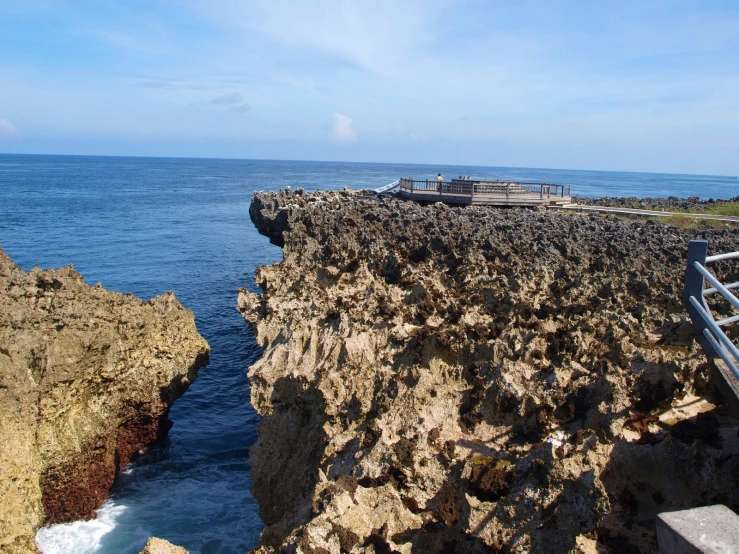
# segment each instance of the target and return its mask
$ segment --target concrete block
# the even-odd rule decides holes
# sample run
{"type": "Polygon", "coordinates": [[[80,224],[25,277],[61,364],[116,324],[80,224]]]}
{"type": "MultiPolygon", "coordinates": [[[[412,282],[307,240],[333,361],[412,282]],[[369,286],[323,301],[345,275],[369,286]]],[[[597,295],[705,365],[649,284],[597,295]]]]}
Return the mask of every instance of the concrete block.
{"type": "Polygon", "coordinates": [[[657,532],[659,554],[739,554],[739,517],[727,507],[722,505],[715,505],[686,510],[662,513],[657,516],[657,532]]]}

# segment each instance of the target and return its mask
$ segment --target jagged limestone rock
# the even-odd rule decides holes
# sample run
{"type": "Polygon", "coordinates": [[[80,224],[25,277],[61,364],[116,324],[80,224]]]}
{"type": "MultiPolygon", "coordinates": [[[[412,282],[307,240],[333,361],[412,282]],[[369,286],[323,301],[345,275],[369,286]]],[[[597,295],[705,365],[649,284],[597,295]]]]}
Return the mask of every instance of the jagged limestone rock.
{"type": "MultiPolygon", "coordinates": [[[[654,514],[689,503],[720,502],[736,508],[739,500],[734,482],[739,463],[719,449],[712,430],[700,439],[691,431],[655,434],[657,414],[706,389],[707,361],[695,341],[680,299],[688,240],[696,233],[651,222],[630,222],[607,216],[418,204],[342,191],[309,194],[299,191],[255,194],[249,214],[259,230],[283,248],[284,261],[257,269],[256,281],[264,293],[239,292],[239,310],[252,325],[265,355],[249,369],[253,405],[264,416],[251,457],[254,491],[266,528],[255,552],[488,552],[595,552],[597,547],[616,552],[651,552],[654,548],[654,514]]],[[[713,252],[739,249],[736,233],[707,230],[713,252]]],[[[725,278],[730,265],[716,266],[725,278]]]]}
{"type": "Polygon", "coordinates": [[[174,545],[167,541],[162,539],[152,537],[147,542],[144,549],[139,554],[188,554],[188,551],[182,547],[174,545]]]}
{"type": "Polygon", "coordinates": [[[103,502],[118,470],[135,454],[169,429],[167,415],[171,403],[184,392],[208,360],[210,348],[195,328],[193,313],[183,308],[171,292],[145,302],[135,297],[88,286],[72,266],[63,269],[21,271],[0,249],[0,446],[0,552],[34,552],[34,534],[41,525],[91,517],[103,502]]]}

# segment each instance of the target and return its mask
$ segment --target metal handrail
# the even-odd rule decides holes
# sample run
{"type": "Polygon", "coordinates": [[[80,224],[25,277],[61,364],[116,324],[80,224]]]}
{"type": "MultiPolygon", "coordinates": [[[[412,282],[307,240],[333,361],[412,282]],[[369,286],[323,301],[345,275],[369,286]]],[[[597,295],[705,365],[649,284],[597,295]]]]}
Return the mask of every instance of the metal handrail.
{"type": "MultiPolygon", "coordinates": [[[[708,288],[710,289],[705,289],[703,290],[703,294],[704,296],[712,294],[718,292],[718,289],[714,288],[708,288]]],[[[726,289],[730,289],[739,288],[739,282],[735,282],[724,285],[725,290],[726,289]]]]}
{"type": "Polygon", "coordinates": [[[739,298],[736,297],[702,265],[696,260],[693,265],[696,270],[698,270],[709,283],[736,308],[739,309],[739,298]]]}
{"type": "Polygon", "coordinates": [[[739,252],[732,252],[729,253],[707,257],[705,261],[707,263],[717,261],[739,257],[739,252]]]}
{"type": "Polygon", "coordinates": [[[719,357],[724,361],[735,377],[739,380],[739,350],[726,335],[720,327],[739,321],[739,315],[730,316],[716,321],[704,297],[710,294],[719,293],[734,307],[739,309],[739,299],[730,290],[739,287],[739,283],[732,283],[724,285],[706,268],[705,264],[717,261],[739,258],[739,251],[720,255],[706,256],[708,245],[706,240],[691,240],[689,244],[683,299],[694,326],[698,340],[707,356],[715,358],[719,357]],[[704,281],[708,281],[713,287],[704,290],[704,281]]]}
{"type": "Polygon", "coordinates": [[[501,180],[464,180],[438,181],[434,179],[424,180],[416,180],[408,178],[401,178],[398,183],[401,189],[411,192],[415,191],[424,192],[436,192],[440,194],[462,194],[472,196],[479,194],[499,194],[507,197],[516,196],[537,196],[541,198],[564,197],[570,195],[570,186],[542,183],[524,183],[501,180]]]}
{"type": "Polygon", "coordinates": [[[400,179],[398,179],[384,186],[380,187],[376,189],[375,190],[376,193],[381,193],[388,192],[393,189],[399,186],[400,184],[400,179]]]}

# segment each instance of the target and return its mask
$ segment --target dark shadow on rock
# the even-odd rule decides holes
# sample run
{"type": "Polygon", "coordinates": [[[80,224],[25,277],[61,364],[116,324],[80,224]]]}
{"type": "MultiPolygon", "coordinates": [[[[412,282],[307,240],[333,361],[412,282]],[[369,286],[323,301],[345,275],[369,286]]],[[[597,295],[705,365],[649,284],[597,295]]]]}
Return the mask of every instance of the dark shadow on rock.
{"type": "Polygon", "coordinates": [[[700,423],[679,422],[666,437],[659,442],[645,443],[620,441],[615,444],[608,464],[602,474],[601,479],[608,493],[612,511],[601,521],[597,531],[599,544],[609,552],[643,554],[656,552],[655,518],[660,513],[721,503],[736,511],[739,507],[739,489],[736,485],[739,474],[739,459],[714,446],[720,446],[713,414],[700,416],[700,423]]]}
{"type": "Polygon", "coordinates": [[[260,506],[260,516],[267,526],[262,535],[261,541],[264,545],[275,546],[294,529],[310,520],[313,511],[312,504],[320,462],[326,441],[323,426],[325,419],[325,400],[320,390],[309,385],[305,378],[283,377],[275,382],[271,399],[273,411],[260,422],[258,442],[249,450],[254,484],[251,491],[260,506]]]}
{"type": "Polygon", "coordinates": [[[392,540],[397,544],[404,544],[411,543],[411,553],[416,554],[443,554],[462,553],[477,554],[501,552],[508,550],[491,547],[481,539],[467,532],[471,510],[470,505],[465,496],[466,480],[449,480],[440,490],[432,500],[428,502],[426,507],[430,512],[432,517],[423,527],[392,535],[392,540]]]}

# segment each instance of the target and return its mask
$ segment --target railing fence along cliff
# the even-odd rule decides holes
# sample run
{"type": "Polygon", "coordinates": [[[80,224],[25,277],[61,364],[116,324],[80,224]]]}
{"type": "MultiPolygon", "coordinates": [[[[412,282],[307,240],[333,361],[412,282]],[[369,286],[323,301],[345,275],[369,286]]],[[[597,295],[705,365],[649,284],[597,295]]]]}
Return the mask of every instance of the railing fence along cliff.
{"type": "Polygon", "coordinates": [[[538,196],[543,199],[556,197],[563,198],[570,195],[570,186],[540,183],[522,183],[502,181],[475,181],[457,180],[447,181],[425,180],[415,180],[402,177],[399,181],[400,188],[411,193],[415,191],[434,192],[441,194],[469,195],[470,196],[487,194],[503,196],[507,198],[519,196],[538,196]]]}
{"type": "Polygon", "coordinates": [[[380,187],[376,189],[375,190],[376,193],[383,193],[388,192],[393,189],[399,186],[400,182],[400,178],[384,186],[380,187]]]}
{"type": "Polygon", "coordinates": [[[739,314],[715,320],[705,297],[718,293],[722,295],[734,308],[739,309],[739,299],[730,290],[739,288],[739,281],[723,285],[705,266],[709,263],[730,259],[739,258],[739,251],[719,255],[707,256],[708,244],[706,240],[691,240],[689,246],[683,299],[692,321],[700,344],[708,357],[720,357],[739,382],[739,349],[727,336],[723,330],[723,326],[739,321],[739,314]],[[710,284],[711,288],[704,289],[704,280],[710,284]]]}

